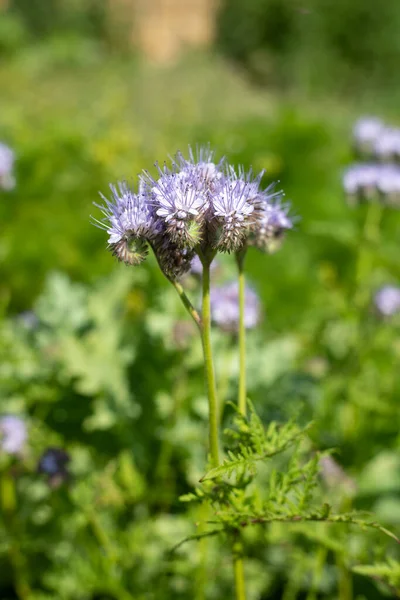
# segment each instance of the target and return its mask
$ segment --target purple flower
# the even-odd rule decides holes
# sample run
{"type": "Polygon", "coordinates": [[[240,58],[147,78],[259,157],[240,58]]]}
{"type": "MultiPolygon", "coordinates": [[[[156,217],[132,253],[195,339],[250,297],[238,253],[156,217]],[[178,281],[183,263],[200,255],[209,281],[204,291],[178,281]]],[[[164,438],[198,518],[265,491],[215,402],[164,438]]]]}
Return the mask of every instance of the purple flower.
{"type": "Polygon", "coordinates": [[[205,186],[210,192],[214,187],[223,177],[223,168],[225,164],[225,159],[223,158],[216,164],[214,160],[214,151],[211,150],[209,146],[201,146],[196,149],[196,153],[194,153],[192,148],[189,145],[189,160],[185,159],[181,152],[177,152],[175,159],[175,163],[178,169],[185,173],[194,172],[196,175],[196,179],[202,187],[205,186]]]}
{"type": "MultiPolygon", "coordinates": [[[[239,325],[239,290],[237,282],[233,282],[222,286],[213,288],[210,295],[211,315],[213,322],[224,331],[234,333],[238,331],[239,325]]],[[[246,285],[245,296],[245,308],[244,312],[245,328],[250,329],[256,327],[260,320],[260,304],[258,296],[254,290],[250,287],[246,285]]]]}
{"type": "Polygon", "coordinates": [[[155,179],[146,170],[140,178],[139,193],[135,193],[123,182],[116,187],[111,184],[112,200],[104,199],[106,205],[100,206],[105,218],[95,223],[109,233],[109,247],[118,258],[128,264],[138,265],[146,258],[148,247],[152,247],[161,268],[168,278],[175,279],[187,272],[199,246],[206,255],[215,250],[226,252],[238,252],[251,238],[259,248],[270,250],[283,235],[285,231],[292,228],[292,221],[288,215],[288,208],[277,201],[281,194],[271,193],[271,186],[266,190],[261,189],[262,172],[255,176],[252,171],[246,172],[242,169],[236,171],[222,160],[217,164],[209,147],[201,147],[195,152],[189,147],[189,159],[177,152],[170,168],[157,166],[159,176],[155,179]]]}
{"type": "Polygon", "coordinates": [[[249,233],[251,227],[256,221],[259,214],[262,192],[260,188],[260,183],[263,172],[254,178],[251,171],[247,174],[241,169],[238,174],[231,167],[226,176],[220,182],[213,194],[211,201],[211,207],[212,219],[211,226],[213,230],[214,248],[224,252],[231,252],[238,251],[243,245],[249,233]]]}
{"type": "Polygon", "coordinates": [[[20,453],[23,447],[27,437],[27,431],[25,423],[20,417],[12,415],[6,415],[1,417],[0,418],[0,449],[6,453],[11,455],[15,455],[20,453]]]}
{"type": "Polygon", "coordinates": [[[380,314],[385,317],[389,317],[394,315],[400,311],[400,287],[391,285],[384,286],[375,294],[374,301],[375,306],[380,314]]]}
{"type": "Polygon", "coordinates": [[[383,198],[386,204],[393,206],[400,206],[400,168],[395,165],[387,164],[389,165],[382,165],[379,171],[377,183],[377,187],[383,198]]]}
{"type": "Polygon", "coordinates": [[[289,205],[281,202],[282,196],[282,192],[271,192],[274,186],[270,186],[264,192],[261,197],[262,201],[259,210],[259,215],[252,228],[249,243],[264,252],[272,252],[278,249],[287,231],[293,229],[294,224],[292,219],[289,215],[289,205]]]}
{"type": "Polygon", "coordinates": [[[105,218],[101,221],[96,220],[95,224],[106,230],[109,235],[108,243],[111,250],[118,259],[130,265],[139,265],[146,258],[148,251],[148,246],[147,242],[156,236],[157,230],[153,211],[145,193],[141,189],[137,195],[128,186],[126,182],[120,182],[117,187],[111,184],[112,201],[100,194],[105,202],[105,206],[100,206],[105,218]]]}
{"type": "Polygon", "coordinates": [[[13,151],[9,147],[2,143],[0,143],[0,189],[8,190],[12,189],[15,185],[15,180],[12,173],[15,156],[13,151]]]}
{"type": "Polygon", "coordinates": [[[375,117],[361,117],[355,124],[353,130],[353,137],[356,149],[362,153],[371,153],[378,138],[384,129],[384,125],[381,120],[375,117]]]}
{"type": "Polygon", "coordinates": [[[379,159],[384,161],[387,160],[398,159],[400,156],[400,129],[396,128],[385,128],[380,134],[377,138],[374,145],[374,150],[375,154],[379,159]]]}
{"type": "Polygon", "coordinates": [[[172,171],[165,166],[162,170],[158,165],[159,178],[155,180],[147,172],[144,181],[148,189],[148,194],[155,213],[172,242],[183,248],[192,248],[201,240],[201,227],[204,221],[209,202],[207,184],[201,172],[189,167],[177,171],[177,163],[173,163],[172,171]]]}
{"type": "Polygon", "coordinates": [[[343,186],[351,204],[355,204],[360,200],[370,200],[375,196],[381,169],[381,165],[373,164],[354,164],[345,171],[343,178],[343,186]]]}
{"type": "Polygon", "coordinates": [[[69,478],[68,465],[70,461],[70,457],[68,453],[61,448],[55,447],[50,447],[45,450],[39,460],[38,467],[38,472],[47,475],[50,485],[56,487],[69,478]]]}

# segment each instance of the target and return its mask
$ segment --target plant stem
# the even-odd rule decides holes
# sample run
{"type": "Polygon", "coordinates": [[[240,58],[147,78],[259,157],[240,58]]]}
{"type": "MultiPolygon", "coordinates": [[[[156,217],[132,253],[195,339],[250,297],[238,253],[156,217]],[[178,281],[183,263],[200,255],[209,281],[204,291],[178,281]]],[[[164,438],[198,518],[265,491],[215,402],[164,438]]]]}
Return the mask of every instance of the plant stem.
{"type": "Polygon", "coordinates": [[[210,297],[210,266],[213,256],[199,255],[203,265],[202,288],[202,339],[206,380],[207,384],[209,408],[209,449],[212,468],[218,466],[219,462],[218,425],[218,409],[215,378],[212,353],[211,338],[211,320],[210,297]]]}
{"type": "Polygon", "coordinates": [[[211,321],[210,298],[210,261],[206,259],[203,263],[203,279],[202,320],[203,324],[202,331],[202,336],[205,370],[208,391],[209,411],[209,447],[212,467],[218,466],[219,462],[218,431],[218,412],[215,377],[212,354],[211,337],[211,321]]]}
{"type": "Polygon", "coordinates": [[[380,225],[383,211],[382,206],[378,203],[371,202],[366,208],[365,220],[360,235],[359,248],[356,267],[355,278],[355,292],[354,303],[359,309],[364,308],[368,298],[368,294],[365,289],[365,281],[371,269],[371,247],[376,247],[380,239],[380,225]]]}
{"type": "Polygon", "coordinates": [[[17,511],[17,500],[16,496],[15,483],[11,474],[7,471],[4,471],[0,483],[0,495],[2,512],[5,518],[4,521],[8,538],[8,550],[10,563],[14,573],[14,583],[17,596],[20,600],[29,600],[31,593],[27,566],[25,557],[22,552],[18,543],[19,531],[16,515],[17,511]]]}
{"type": "Polygon", "coordinates": [[[177,281],[171,279],[170,281],[175,288],[181,300],[187,311],[190,315],[194,321],[201,334],[202,332],[202,321],[198,313],[187,296],[181,284],[177,281]]]}
{"type": "Polygon", "coordinates": [[[240,368],[239,377],[239,384],[238,405],[239,411],[244,417],[246,414],[247,403],[246,382],[246,339],[245,316],[245,284],[244,265],[246,252],[246,248],[236,254],[236,260],[238,268],[239,294],[239,364],[240,368]]]}
{"type": "Polygon", "coordinates": [[[242,555],[242,544],[238,539],[233,546],[233,556],[234,574],[235,580],[236,600],[246,600],[245,583],[244,569],[244,565],[242,555]]]}

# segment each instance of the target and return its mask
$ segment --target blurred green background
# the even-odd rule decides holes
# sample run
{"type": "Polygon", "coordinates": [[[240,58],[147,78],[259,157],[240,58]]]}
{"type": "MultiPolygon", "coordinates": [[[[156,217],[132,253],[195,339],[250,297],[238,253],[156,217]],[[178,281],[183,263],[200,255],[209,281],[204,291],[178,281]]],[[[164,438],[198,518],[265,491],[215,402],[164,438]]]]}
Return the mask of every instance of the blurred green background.
{"type": "MultiPolygon", "coordinates": [[[[278,179],[299,220],[280,251],[270,257],[250,252],[247,276],[263,300],[263,327],[249,335],[249,394],[265,422],[295,417],[301,423],[315,421],[312,436],[316,448],[336,448],[335,458],[357,487],[351,500],[337,489],[326,489],[330,502],[372,511],[383,525],[400,534],[399,354],[399,318],[381,321],[373,310],[372,297],[380,285],[399,282],[400,215],[393,209],[384,210],[378,240],[362,240],[366,207],[349,208],[343,196],[340,176],[352,158],[351,131],[355,119],[373,113],[395,125],[399,123],[400,6],[397,0],[386,0],[378,6],[371,0],[224,0],[219,3],[104,0],[0,0],[0,140],[15,150],[15,188],[0,192],[0,413],[21,415],[30,431],[23,456],[15,460],[0,453],[4,518],[0,522],[0,599],[122,600],[147,598],[218,599],[233,597],[228,550],[221,542],[188,545],[172,560],[167,551],[189,533],[202,515],[187,512],[177,500],[204,472],[207,432],[207,404],[203,387],[200,345],[174,294],[151,259],[140,269],[120,267],[106,249],[106,234],[90,224],[90,215],[98,216],[98,190],[106,194],[109,182],[134,179],[144,169],[191,145],[210,142],[218,157],[266,171],[265,185],[278,179]],[[71,456],[71,479],[56,488],[37,472],[38,459],[49,445],[65,449],[71,456]],[[35,322],[25,318],[33,310],[35,322]]],[[[249,535],[248,599],[369,600],[400,596],[400,566],[396,544],[375,533],[311,525],[303,529],[276,527],[249,535]]],[[[216,330],[217,372],[221,397],[234,401],[237,378],[236,354],[230,340],[216,330]]],[[[220,282],[234,277],[232,259],[224,256],[215,278],[220,282]]],[[[197,303],[198,283],[190,276],[184,283],[197,303]]]]}

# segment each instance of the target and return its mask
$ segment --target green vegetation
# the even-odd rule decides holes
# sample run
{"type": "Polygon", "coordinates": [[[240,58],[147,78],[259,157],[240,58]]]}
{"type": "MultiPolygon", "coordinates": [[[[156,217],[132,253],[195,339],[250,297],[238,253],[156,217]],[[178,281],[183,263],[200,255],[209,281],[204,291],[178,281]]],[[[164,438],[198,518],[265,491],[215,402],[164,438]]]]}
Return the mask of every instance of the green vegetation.
{"type": "MultiPolygon", "coordinates": [[[[192,55],[175,67],[160,70],[136,60],[108,56],[94,39],[76,38],[73,44],[58,38],[38,42],[19,51],[0,64],[0,139],[16,150],[16,189],[0,193],[0,302],[0,413],[23,415],[30,431],[23,459],[13,459],[1,452],[0,598],[39,600],[217,599],[233,597],[228,536],[207,535],[208,508],[191,500],[218,493],[211,483],[216,473],[206,473],[207,409],[199,339],[174,290],[164,280],[151,260],[141,270],[118,265],[106,249],[106,235],[90,224],[90,214],[98,216],[98,190],[107,193],[108,182],[133,177],[150,164],[192,144],[208,142],[231,162],[266,169],[265,184],[278,179],[300,220],[277,254],[266,257],[249,250],[246,276],[260,294],[264,310],[263,324],[248,334],[247,389],[261,422],[251,412],[255,451],[246,456],[235,444],[235,430],[248,427],[229,407],[237,399],[238,359],[229,335],[213,330],[218,392],[225,403],[223,423],[229,430],[225,448],[232,449],[222,470],[226,494],[231,477],[258,476],[269,498],[236,494],[239,508],[247,502],[245,541],[248,599],[375,600],[400,596],[398,543],[376,527],[360,528],[352,510],[372,512],[362,521],[400,533],[399,383],[395,366],[399,358],[399,319],[379,320],[371,300],[379,285],[399,282],[398,241],[400,214],[394,209],[384,209],[377,236],[364,235],[369,208],[350,209],[341,192],[341,171],[351,157],[350,134],[353,121],[364,111],[394,119],[397,98],[383,91],[372,100],[368,90],[345,99],[319,92],[310,99],[302,89],[285,92],[254,87],[243,74],[214,55],[192,55]],[[52,485],[36,470],[39,457],[49,445],[69,451],[71,477],[61,485],[52,485]],[[344,470],[314,486],[320,452],[330,451],[344,470]],[[267,512],[288,521],[306,506],[310,519],[269,524],[267,512]],[[290,446],[276,448],[274,421],[281,424],[290,446]],[[39,323],[32,329],[19,315],[33,309],[39,323]],[[333,505],[332,523],[313,522],[329,518],[325,503],[333,505]],[[337,513],[347,514],[346,523],[338,523],[337,513]],[[200,537],[171,552],[181,541],[200,537]],[[261,455],[262,423],[266,430],[261,455]],[[289,463],[291,475],[282,475],[289,463]]],[[[234,258],[226,256],[214,277],[227,280],[235,276],[234,258]]],[[[191,276],[184,282],[195,300],[199,298],[199,283],[191,276]]],[[[218,529],[237,516],[218,511],[218,529]]]]}

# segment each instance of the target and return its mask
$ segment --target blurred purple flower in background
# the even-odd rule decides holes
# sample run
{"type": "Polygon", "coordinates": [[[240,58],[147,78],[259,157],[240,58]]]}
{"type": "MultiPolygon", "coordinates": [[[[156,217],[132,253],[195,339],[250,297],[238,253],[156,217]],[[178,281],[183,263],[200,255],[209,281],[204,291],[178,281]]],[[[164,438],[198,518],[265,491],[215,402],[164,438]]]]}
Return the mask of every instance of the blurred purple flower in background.
{"type": "MultiPolygon", "coordinates": [[[[199,255],[195,255],[191,262],[190,270],[191,274],[197,277],[201,277],[202,276],[203,268],[202,264],[198,256],[199,255]]],[[[218,267],[218,263],[215,259],[211,262],[210,267],[210,271],[211,273],[215,271],[218,267]]]]}
{"type": "Polygon", "coordinates": [[[68,469],[68,465],[70,461],[70,457],[68,453],[61,448],[55,447],[49,447],[44,452],[39,460],[38,467],[38,472],[47,475],[50,484],[55,487],[59,485],[70,477],[68,469]]]}
{"type": "Polygon", "coordinates": [[[260,250],[264,252],[273,252],[278,249],[285,235],[285,233],[293,228],[293,220],[288,214],[289,210],[289,206],[281,203],[282,193],[278,192],[270,194],[268,192],[269,187],[262,196],[262,200],[259,217],[252,228],[252,234],[250,237],[250,244],[255,246],[260,250]]]}
{"type": "Polygon", "coordinates": [[[30,330],[34,330],[38,327],[39,323],[39,320],[37,316],[34,311],[30,310],[27,310],[22,312],[18,314],[18,319],[25,329],[30,330]]]}
{"type": "Polygon", "coordinates": [[[27,429],[25,423],[22,418],[14,415],[5,415],[0,418],[0,449],[4,452],[11,455],[19,454],[22,450],[27,437],[27,429]]]}
{"type": "MultiPolygon", "coordinates": [[[[218,287],[212,289],[210,298],[211,304],[211,316],[214,323],[224,331],[234,333],[238,331],[239,325],[239,288],[237,282],[233,282],[228,284],[218,287]]],[[[246,285],[245,296],[245,313],[244,311],[245,326],[248,330],[254,328],[260,321],[261,316],[260,309],[260,302],[257,293],[250,287],[246,285]]]]}
{"type": "Polygon", "coordinates": [[[4,190],[12,190],[15,186],[15,179],[13,175],[13,169],[15,157],[14,152],[5,144],[0,142],[0,187],[4,190]]]}
{"type": "Polygon", "coordinates": [[[400,129],[396,128],[385,128],[377,137],[375,141],[374,148],[374,152],[377,158],[382,161],[395,160],[400,158],[400,129]]]}
{"type": "Polygon", "coordinates": [[[378,176],[377,186],[378,190],[382,196],[385,203],[396,208],[400,205],[400,167],[392,164],[388,164],[386,165],[381,165],[378,176]]]}
{"type": "Polygon", "coordinates": [[[392,316],[400,311],[400,287],[392,285],[387,285],[378,290],[374,297],[374,303],[379,313],[383,316],[387,317],[392,316]]]}
{"type": "Polygon", "coordinates": [[[353,128],[353,139],[356,150],[361,154],[370,154],[373,152],[376,141],[384,129],[384,123],[379,118],[366,116],[359,119],[355,124],[353,128]]]}
{"type": "Polygon", "coordinates": [[[373,198],[376,193],[381,165],[371,164],[365,163],[367,164],[355,164],[350,166],[345,172],[343,178],[343,186],[351,204],[355,204],[360,200],[368,200],[373,198]]]}

